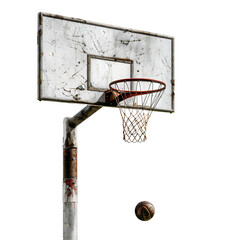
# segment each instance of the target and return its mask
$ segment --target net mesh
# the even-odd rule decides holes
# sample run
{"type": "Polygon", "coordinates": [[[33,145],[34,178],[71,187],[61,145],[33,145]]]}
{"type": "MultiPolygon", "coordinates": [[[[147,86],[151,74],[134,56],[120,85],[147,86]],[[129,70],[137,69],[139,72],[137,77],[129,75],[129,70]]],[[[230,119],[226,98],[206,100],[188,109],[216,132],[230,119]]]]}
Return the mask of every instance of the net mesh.
{"type": "Polygon", "coordinates": [[[163,94],[165,88],[165,84],[159,81],[154,80],[138,79],[127,79],[113,82],[110,86],[111,91],[115,96],[116,103],[119,108],[122,119],[123,129],[123,137],[124,141],[129,142],[144,142],[147,138],[146,133],[148,121],[152,113],[152,110],[155,108],[163,94]]]}

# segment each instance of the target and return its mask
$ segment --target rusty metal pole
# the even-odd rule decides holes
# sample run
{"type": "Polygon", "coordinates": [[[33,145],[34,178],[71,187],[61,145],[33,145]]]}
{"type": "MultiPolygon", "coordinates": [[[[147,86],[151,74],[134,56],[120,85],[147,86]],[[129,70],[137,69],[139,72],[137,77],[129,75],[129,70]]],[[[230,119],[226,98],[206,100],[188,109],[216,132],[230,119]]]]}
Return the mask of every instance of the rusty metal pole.
{"type": "Polygon", "coordinates": [[[77,212],[78,204],[77,199],[78,201],[77,180],[77,146],[76,133],[76,129],[71,128],[69,125],[69,118],[64,118],[64,128],[63,151],[63,240],[77,240],[78,236],[77,231],[77,212]]]}
{"type": "Polygon", "coordinates": [[[72,128],[75,128],[76,127],[85,120],[96,112],[103,107],[99,106],[92,106],[88,105],[84,108],[74,116],[70,119],[69,118],[69,123],[72,128]]]}
{"type": "Polygon", "coordinates": [[[97,106],[90,106],[88,105],[78,113],[72,118],[65,118],[63,123],[64,127],[63,148],[63,240],[78,240],[78,194],[77,169],[77,142],[76,127],[85,120],[101,108],[97,106]]]}

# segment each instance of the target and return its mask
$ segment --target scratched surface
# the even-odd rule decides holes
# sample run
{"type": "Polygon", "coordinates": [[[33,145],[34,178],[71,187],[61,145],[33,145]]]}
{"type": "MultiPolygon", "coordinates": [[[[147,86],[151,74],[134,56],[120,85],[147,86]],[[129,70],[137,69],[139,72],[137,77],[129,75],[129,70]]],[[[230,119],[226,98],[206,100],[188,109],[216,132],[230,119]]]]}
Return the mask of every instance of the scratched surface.
{"type": "Polygon", "coordinates": [[[105,105],[104,90],[108,88],[109,83],[114,80],[115,76],[158,79],[165,82],[167,86],[163,96],[156,108],[156,110],[173,112],[173,88],[172,84],[173,76],[173,38],[169,37],[162,37],[158,35],[132,30],[126,30],[109,26],[92,23],[77,19],[71,19],[45,14],[40,14],[38,39],[39,43],[39,100],[45,100],[86,103],[105,105]],[[99,90],[88,87],[93,85],[100,86],[99,90]],[[100,60],[95,60],[90,57],[99,58],[100,60]],[[131,67],[127,66],[130,61],[131,67]],[[122,75],[118,73],[122,71],[122,75]]]}

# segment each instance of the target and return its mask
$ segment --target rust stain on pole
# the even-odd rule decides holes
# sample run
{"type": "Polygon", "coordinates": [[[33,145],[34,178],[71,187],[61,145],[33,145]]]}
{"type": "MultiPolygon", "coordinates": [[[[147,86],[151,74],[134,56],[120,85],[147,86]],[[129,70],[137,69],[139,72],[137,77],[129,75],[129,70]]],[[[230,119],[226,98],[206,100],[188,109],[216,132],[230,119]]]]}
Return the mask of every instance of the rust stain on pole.
{"type": "Polygon", "coordinates": [[[63,182],[63,202],[66,203],[77,203],[78,199],[77,178],[65,178],[63,182]]]}
{"type": "Polygon", "coordinates": [[[63,150],[63,178],[77,178],[77,148],[75,147],[65,147],[63,150]]]}

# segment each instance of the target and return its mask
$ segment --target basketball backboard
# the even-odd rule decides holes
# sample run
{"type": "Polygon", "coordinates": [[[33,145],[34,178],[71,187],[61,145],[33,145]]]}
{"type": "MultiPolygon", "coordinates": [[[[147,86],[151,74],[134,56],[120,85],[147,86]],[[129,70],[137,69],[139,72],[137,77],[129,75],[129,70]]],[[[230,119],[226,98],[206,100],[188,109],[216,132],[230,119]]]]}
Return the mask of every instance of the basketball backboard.
{"type": "Polygon", "coordinates": [[[174,106],[174,38],[157,34],[96,23],[79,19],[66,17],[44,13],[39,13],[38,40],[38,49],[39,53],[38,64],[38,100],[44,100],[80,103],[104,106],[109,106],[105,99],[105,91],[109,89],[109,84],[113,81],[125,78],[148,78],[162,81],[167,85],[161,100],[154,109],[158,111],[174,112],[174,106]]]}

